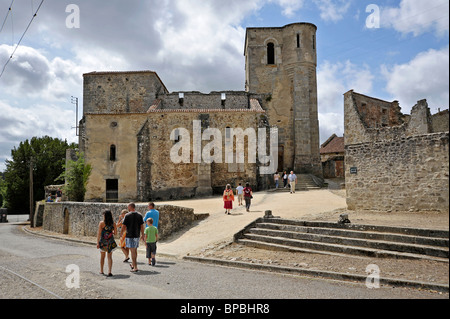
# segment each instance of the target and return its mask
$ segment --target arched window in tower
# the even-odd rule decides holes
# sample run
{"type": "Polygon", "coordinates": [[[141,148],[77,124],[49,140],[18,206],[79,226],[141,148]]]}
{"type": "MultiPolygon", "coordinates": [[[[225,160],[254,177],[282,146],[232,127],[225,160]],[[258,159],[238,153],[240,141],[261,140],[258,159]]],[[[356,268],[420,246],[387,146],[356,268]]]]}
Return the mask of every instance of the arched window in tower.
{"type": "Polygon", "coordinates": [[[110,161],[116,161],[116,147],[115,145],[111,145],[110,148],[110,161]]]}
{"type": "Polygon", "coordinates": [[[275,64],[275,48],[273,43],[268,43],[267,46],[267,63],[268,65],[272,65],[275,64]]]}

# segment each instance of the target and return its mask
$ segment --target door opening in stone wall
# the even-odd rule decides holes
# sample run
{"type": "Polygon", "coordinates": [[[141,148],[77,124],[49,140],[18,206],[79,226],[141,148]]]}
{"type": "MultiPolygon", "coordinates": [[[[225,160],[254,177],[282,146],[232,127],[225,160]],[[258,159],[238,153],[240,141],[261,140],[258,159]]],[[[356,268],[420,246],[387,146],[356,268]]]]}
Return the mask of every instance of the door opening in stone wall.
{"type": "Polygon", "coordinates": [[[278,148],[278,172],[283,172],[284,168],[284,147],[283,145],[279,145],[278,148]]]}
{"type": "Polygon", "coordinates": [[[69,225],[70,221],[69,216],[69,212],[68,208],[65,208],[64,211],[64,221],[63,230],[63,234],[69,234],[69,225]]]}
{"type": "Polygon", "coordinates": [[[118,202],[118,179],[107,179],[106,182],[106,202],[118,202]]]}

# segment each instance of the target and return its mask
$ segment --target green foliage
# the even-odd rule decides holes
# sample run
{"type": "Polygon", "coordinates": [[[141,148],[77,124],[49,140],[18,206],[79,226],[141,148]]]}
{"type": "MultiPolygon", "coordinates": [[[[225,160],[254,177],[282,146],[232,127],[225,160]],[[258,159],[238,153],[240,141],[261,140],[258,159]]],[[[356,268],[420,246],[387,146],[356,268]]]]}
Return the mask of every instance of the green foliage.
{"type": "Polygon", "coordinates": [[[76,148],[76,144],[73,143],[69,145],[66,140],[63,141],[59,139],[45,136],[40,138],[35,137],[20,143],[18,148],[14,148],[11,152],[12,160],[6,160],[6,169],[4,173],[4,187],[6,187],[4,202],[6,200],[9,211],[16,213],[27,213],[29,210],[29,177],[31,158],[33,158],[33,193],[35,201],[45,198],[44,186],[53,184],[56,177],[60,175],[63,171],[63,164],[65,163],[66,151],[69,148],[76,148]]]}
{"type": "Polygon", "coordinates": [[[87,183],[92,170],[91,164],[85,164],[84,153],[76,153],[78,160],[74,161],[70,160],[67,162],[67,166],[65,170],[57,179],[65,179],[66,183],[64,190],[67,197],[71,201],[83,202],[86,190],[87,183]]]}
{"type": "Polygon", "coordinates": [[[3,173],[0,172],[0,208],[6,207],[6,189],[7,191],[6,183],[4,180],[3,173]]]}

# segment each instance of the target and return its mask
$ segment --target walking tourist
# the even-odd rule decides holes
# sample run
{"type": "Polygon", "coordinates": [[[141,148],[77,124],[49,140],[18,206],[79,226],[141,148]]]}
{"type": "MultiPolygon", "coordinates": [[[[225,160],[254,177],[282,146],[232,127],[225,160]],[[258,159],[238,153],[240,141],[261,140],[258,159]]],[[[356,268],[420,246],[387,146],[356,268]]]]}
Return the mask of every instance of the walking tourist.
{"type": "Polygon", "coordinates": [[[123,222],[123,226],[126,232],[126,247],[130,249],[132,263],[130,264],[131,272],[138,272],[137,263],[137,250],[139,246],[140,237],[143,241],[144,237],[144,223],[143,218],[141,214],[135,211],[135,204],[133,203],[128,204],[128,209],[129,213],[125,217],[123,222]]]}
{"type": "Polygon", "coordinates": [[[154,266],[156,262],[156,243],[158,239],[158,230],[153,224],[153,219],[148,217],[147,222],[147,227],[144,232],[145,236],[146,248],[146,256],[148,259],[148,264],[154,266]]]}
{"type": "Polygon", "coordinates": [[[119,232],[120,236],[119,243],[118,245],[121,249],[125,257],[124,261],[122,262],[128,262],[130,258],[129,257],[129,248],[126,247],[126,231],[123,226],[123,221],[125,217],[125,216],[128,212],[129,211],[125,209],[121,211],[117,225],[117,228],[121,231],[119,232]]]}
{"type": "Polygon", "coordinates": [[[236,193],[238,197],[238,206],[244,205],[243,204],[243,191],[244,187],[243,187],[240,182],[239,185],[236,189],[236,193]]]}
{"type": "Polygon", "coordinates": [[[108,277],[112,276],[112,266],[113,262],[112,257],[112,253],[115,248],[117,248],[117,245],[115,241],[114,236],[117,232],[117,228],[115,223],[114,223],[111,211],[107,210],[103,212],[103,220],[99,224],[97,235],[97,248],[100,249],[101,254],[100,259],[100,274],[104,275],[104,268],[105,256],[107,253],[108,263],[108,277]]]}
{"type": "Polygon", "coordinates": [[[158,210],[155,209],[155,204],[152,202],[151,201],[148,205],[149,210],[145,215],[143,219],[146,226],[146,221],[150,218],[154,219],[153,220],[153,227],[154,225],[157,229],[158,228],[159,216],[160,215],[158,210]]]}
{"type": "Polygon", "coordinates": [[[234,193],[232,189],[230,184],[228,184],[227,183],[226,188],[223,194],[224,208],[226,209],[224,213],[229,215],[233,207],[232,208],[232,203],[234,200],[234,193]]]}
{"type": "Polygon", "coordinates": [[[290,185],[290,194],[295,193],[295,186],[297,182],[297,176],[293,173],[295,172],[291,171],[289,176],[288,177],[290,185]]]}
{"type": "Polygon", "coordinates": [[[277,171],[274,175],[275,188],[278,189],[279,185],[279,183],[280,175],[277,171]]]}
{"type": "Polygon", "coordinates": [[[62,198],[62,192],[60,188],[58,188],[58,190],[56,192],[56,202],[61,202],[62,198]]]}
{"type": "Polygon", "coordinates": [[[287,186],[288,178],[287,172],[285,170],[283,174],[283,178],[284,188],[288,187],[287,186]]]}
{"type": "Polygon", "coordinates": [[[253,198],[252,194],[252,190],[249,184],[250,183],[246,183],[246,186],[243,191],[244,193],[244,198],[246,207],[246,211],[249,212],[251,203],[251,199],[253,198]]]}

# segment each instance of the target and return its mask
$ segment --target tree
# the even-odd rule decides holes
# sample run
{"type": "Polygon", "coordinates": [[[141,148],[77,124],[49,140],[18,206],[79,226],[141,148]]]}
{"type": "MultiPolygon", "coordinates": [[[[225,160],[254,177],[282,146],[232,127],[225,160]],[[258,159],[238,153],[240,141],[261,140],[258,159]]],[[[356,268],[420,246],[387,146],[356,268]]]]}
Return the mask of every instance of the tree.
{"type": "Polygon", "coordinates": [[[4,173],[4,182],[6,186],[6,192],[4,200],[6,199],[8,210],[13,213],[24,213],[29,211],[29,175],[31,158],[33,158],[33,188],[34,200],[39,200],[44,199],[45,195],[44,186],[53,184],[55,178],[61,174],[64,170],[63,165],[65,163],[66,151],[69,148],[76,148],[76,144],[73,143],[69,145],[66,140],[45,136],[40,138],[35,137],[20,143],[18,148],[14,147],[11,151],[12,160],[6,160],[6,169],[4,173]]]}
{"type": "Polygon", "coordinates": [[[4,175],[1,171],[0,174],[0,208],[6,207],[6,199],[5,201],[6,195],[6,189],[7,191],[6,183],[5,183],[3,175],[4,175]]]}
{"type": "Polygon", "coordinates": [[[64,188],[67,198],[71,201],[83,202],[86,191],[87,182],[91,173],[92,169],[91,165],[85,163],[84,154],[76,152],[77,159],[76,161],[68,160],[67,165],[65,171],[56,179],[65,179],[66,184],[65,184],[64,188]]]}

